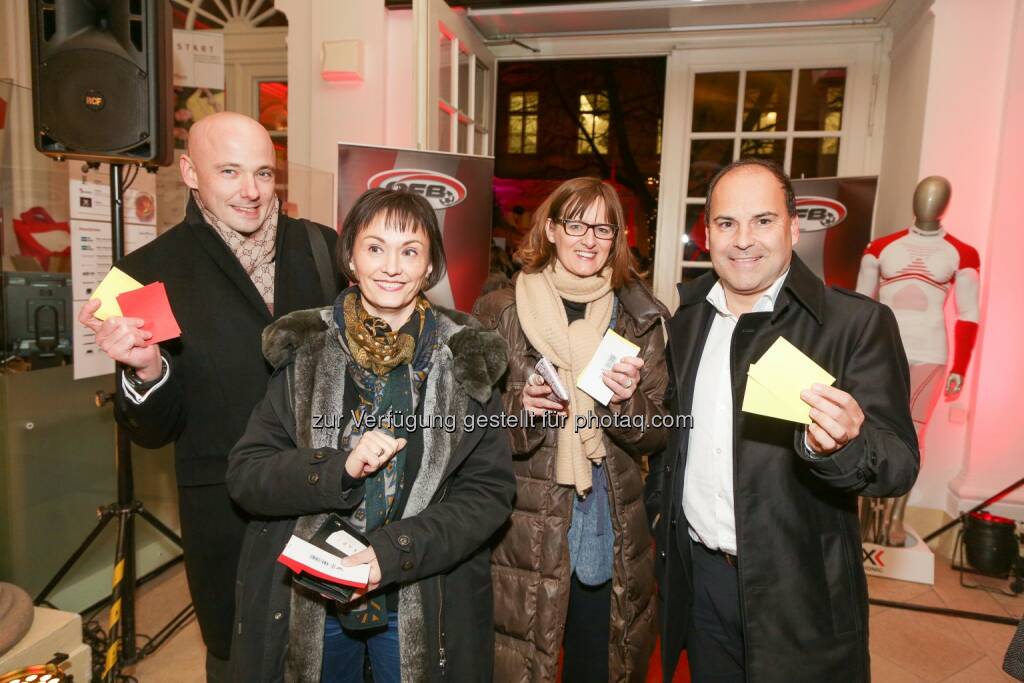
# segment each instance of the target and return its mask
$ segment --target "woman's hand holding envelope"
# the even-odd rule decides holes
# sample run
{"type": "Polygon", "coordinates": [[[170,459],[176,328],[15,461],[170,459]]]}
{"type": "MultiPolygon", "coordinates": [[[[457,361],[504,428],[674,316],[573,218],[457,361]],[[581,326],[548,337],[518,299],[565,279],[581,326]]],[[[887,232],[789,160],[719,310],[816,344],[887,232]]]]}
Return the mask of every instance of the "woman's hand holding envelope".
{"type": "Polygon", "coordinates": [[[343,566],[355,566],[363,564],[370,564],[369,580],[366,588],[354,591],[350,601],[354,601],[379,587],[381,579],[381,570],[375,552],[372,547],[368,547],[363,550],[352,555],[342,558],[341,562],[343,566]]]}
{"type": "Polygon", "coordinates": [[[811,408],[810,413],[811,423],[807,428],[807,443],[811,450],[820,455],[830,455],[858,436],[865,419],[864,415],[859,405],[852,395],[837,388],[817,383],[810,388],[801,392],[801,397],[811,408]]]}
{"type": "Polygon", "coordinates": [[[609,403],[621,403],[630,399],[635,392],[640,380],[640,371],[644,365],[644,361],[638,357],[624,357],[612,366],[611,370],[602,372],[603,383],[614,393],[609,403]]]}

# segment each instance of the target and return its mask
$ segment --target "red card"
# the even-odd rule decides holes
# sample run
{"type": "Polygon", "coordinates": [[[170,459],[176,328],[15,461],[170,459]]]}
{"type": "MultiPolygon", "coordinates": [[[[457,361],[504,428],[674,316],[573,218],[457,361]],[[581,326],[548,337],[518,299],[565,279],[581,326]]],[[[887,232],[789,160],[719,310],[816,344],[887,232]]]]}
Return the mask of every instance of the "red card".
{"type": "Polygon", "coordinates": [[[164,284],[160,282],[156,282],[141,288],[123,293],[117,296],[117,300],[124,316],[144,319],[143,329],[154,335],[146,342],[146,346],[179,337],[182,332],[173,314],[166,292],[164,284]]]}

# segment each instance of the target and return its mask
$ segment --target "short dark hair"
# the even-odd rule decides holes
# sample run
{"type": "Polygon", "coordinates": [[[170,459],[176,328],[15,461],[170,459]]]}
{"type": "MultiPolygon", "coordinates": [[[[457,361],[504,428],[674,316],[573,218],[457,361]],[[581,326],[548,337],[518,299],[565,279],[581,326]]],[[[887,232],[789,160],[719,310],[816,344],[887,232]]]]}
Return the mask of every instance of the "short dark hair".
{"type": "Polygon", "coordinates": [[[717,172],[710,182],[708,187],[704,210],[705,216],[705,224],[710,226],[712,218],[711,213],[711,205],[713,192],[720,180],[729,173],[740,168],[757,167],[762,168],[772,174],[779,182],[784,192],[787,211],[790,218],[796,216],[796,196],[790,179],[780,165],[773,161],[757,158],[745,158],[732,162],[717,172]]]}
{"type": "Polygon", "coordinates": [[[436,285],[444,276],[446,269],[446,260],[442,236],[435,211],[424,197],[409,191],[383,188],[374,188],[366,191],[357,199],[344,219],[341,234],[337,242],[336,257],[339,272],[350,282],[354,282],[356,277],[349,267],[358,233],[367,226],[379,215],[383,215],[386,227],[400,231],[424,229],[428,238],[430,263],[432,270],[423,287],[425,291],[436,285]]]}

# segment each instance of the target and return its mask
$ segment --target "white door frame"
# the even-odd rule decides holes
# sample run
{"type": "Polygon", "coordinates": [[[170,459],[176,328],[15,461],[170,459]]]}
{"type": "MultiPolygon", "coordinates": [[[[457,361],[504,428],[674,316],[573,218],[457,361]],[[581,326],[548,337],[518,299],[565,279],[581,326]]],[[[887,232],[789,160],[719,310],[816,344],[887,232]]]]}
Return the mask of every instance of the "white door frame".
{"type": "Polygon", "coordinates": [[[486,45],[476,29],[463,15],[453,10],[442,0],[413,0],[413,14],[416,63],[416,140],[418,149],[488,155],[492,153],[497,68],[494,55],[486,45]],[[453,110],[450,117],[449,145],[443,149],[438,131],[441,105],[456,109],[459,98],[459,52],[468,55],[468,78],[466,100],[468,112],[453,110]],[[442,29],[452,39],[450,65],[451,71],[450,96],[451,104],[441,102],[439,50],[434,49],[442,29]],[[485,103],[484,120],[479,121],[474,118],[477,61],[487,69],[485,86],[489,92],[489,102],[485,103]],[[470,126],[467,135],[468,149],[460,149],[458,130],[463,125],[470,126]],[[481,139],[477,145],[478,132],[481,139]]]}
{"type": "Polygon", "coordinates": [[[774,30],[712,31],[700,34],[654,33],[624,35],[534,38],[523,41],[540,51],[534,54],[512,44],[491,48],[498,62],[550,59],[667,56],[664,120],[677,125],[663,125],[662,154],[653,283],[655,295],[673,311],[677,303],[676,285],[679,279],[686,211],[685,192],[689,155],[690,108],[695,72],[746,68],[847,67],[846,101],[854,105],[845,107],[839,175],[878,174],[881,161],[882,126],[875,123],[884,120],[884,98],[878,94],[887,92],[890,38],[889,29],[874,27],[833,27],[774,30]]]}

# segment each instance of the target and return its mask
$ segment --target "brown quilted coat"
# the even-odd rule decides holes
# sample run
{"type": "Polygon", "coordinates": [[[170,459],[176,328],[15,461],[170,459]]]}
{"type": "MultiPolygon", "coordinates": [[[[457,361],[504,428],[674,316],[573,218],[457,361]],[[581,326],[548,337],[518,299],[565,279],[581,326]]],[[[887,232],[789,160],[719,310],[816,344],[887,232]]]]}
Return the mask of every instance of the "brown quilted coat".
{"type": "MultiPolygon", "coordinates": [[[[510,429],[517,485],[515,509],[492,556],[496,636],[495,683],[555,682],[570,592],[570,568],[567,537],[573,505],[573,489],[553,482],[556,445],[556,429],[539,427],[510,429]]],[[[643,681],[655,641],[656,607],[652,539],[643,500],[642,457],[664,447],[668,431],[659,429],[605,429],[610,502],[615,539],[610,621],[609,681],[643,681]]],[[[616,290],[619,304],[614,330],[639,346],[645,363],[636,394],[618,409],[621,414],[651,416],[664,414],[663,397],[667,383],[662,319],[667,318],[666,310],[643,285],[635,282],[616,290]]],[[[492,292],[479,300],[474,311],[486,329],[496,329],[509,344],[509,368],[502,391],[505,414],[519,416],[522,410],[521,391],[539,357],[518,323],[513,287],[492,292]]],[[[596,414],[608,414],[608,410],[598,404],[596,414]]],[[[571,415],[566,428],[573,428],[571,415]]]]}

